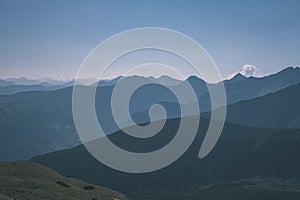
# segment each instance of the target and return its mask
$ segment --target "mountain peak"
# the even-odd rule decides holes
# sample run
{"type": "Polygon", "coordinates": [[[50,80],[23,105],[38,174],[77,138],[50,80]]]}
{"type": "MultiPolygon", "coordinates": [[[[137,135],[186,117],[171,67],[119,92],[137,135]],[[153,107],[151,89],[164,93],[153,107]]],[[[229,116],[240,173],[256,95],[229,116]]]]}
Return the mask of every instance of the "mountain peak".
{"type": "Polygon", "coordinates": [[[289,67],[288,67],[280,71],[279,74],[280,72],[284,72],[291,71],[289,72],[295,71],[300,69],[297,65],[297,67],[291,67],[293,66],[289,67]]]}
{"type": "Polygon", "coordinates": [[[231,80],[237,81],[244,80],[247,78],[248,77],[246,77],[240,73],[237,73],[231,80]]]}
{"type": "Polygon", "coordinates": [[[203,80],[197,76],[193,75],[190,76],[186,79],[189,81],[201,81],[202,83],[203,80]]]}

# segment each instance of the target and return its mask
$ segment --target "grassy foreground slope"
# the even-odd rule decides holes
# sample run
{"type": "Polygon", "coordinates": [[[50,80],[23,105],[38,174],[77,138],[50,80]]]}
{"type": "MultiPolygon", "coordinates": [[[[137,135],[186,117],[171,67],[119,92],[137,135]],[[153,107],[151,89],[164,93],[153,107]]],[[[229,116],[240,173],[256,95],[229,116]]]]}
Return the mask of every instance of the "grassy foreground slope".
{"type": "Polygon", "coordinates": [[[16,162],[10,162],[0,163],[0,200],[5,199],[28,199],[32,200],[37,199],[53,199],[57,200],[62,199],[66,200],[70,199],[91,200],[126,200],[127,198],[123,195],[117,192],[101,187],[89,184],[80,180],[63,176],[41,165],[25,161],[20,161],[16,162]]]}

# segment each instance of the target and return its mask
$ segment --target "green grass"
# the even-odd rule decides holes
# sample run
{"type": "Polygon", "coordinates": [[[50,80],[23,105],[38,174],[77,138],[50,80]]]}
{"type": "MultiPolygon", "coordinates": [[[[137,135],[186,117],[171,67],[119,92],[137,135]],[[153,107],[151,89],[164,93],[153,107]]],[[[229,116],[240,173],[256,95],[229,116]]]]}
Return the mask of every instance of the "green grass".
{"type": "Polygon", "coordinates": [[[126,200],[127,198],[123,195],[115,191],[105,188],[89,184],[83,181],[72,178],[62,176],[46,167],[34,163],[23,161],[16,162],[12,162],[0,163],[0,200],[9,199],[28,199],[32,200],[37,199],[45,199],[66,200],[70,199],[91,200],[126,200]]]}

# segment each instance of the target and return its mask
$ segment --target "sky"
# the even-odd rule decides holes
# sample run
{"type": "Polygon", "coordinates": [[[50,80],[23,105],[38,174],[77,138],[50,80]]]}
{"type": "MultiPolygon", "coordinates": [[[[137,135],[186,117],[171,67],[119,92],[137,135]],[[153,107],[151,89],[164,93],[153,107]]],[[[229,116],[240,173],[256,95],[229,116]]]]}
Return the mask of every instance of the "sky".
{"type": "MultiPolygon", "coordinates": [[[[281,0],[223,1],[219,0],[203,1],[184,0],[180,1],[172,0],[168,1],[164,0],[109,0],[105,1],[55,0],[32,1],[0,0],[0,78],[24,76],[33,79],[44,77],[50,77],[55,79],[68,80],[73,79],[81,64],[91,50],[104,40],[113,35],[129,29],[144,27],[162,27],[177,30],[193,38],[204,47],[217,65],[224,78],[231,76],[238,72],[248,75],[261,76],[276,72],[286,67],[300,65],[300,11],[300,0],[281,0]]],[[[177,69],[188,75],[188,71],[183,65],[177,69]]],[[[116,70],[109,76],[114,76],[124,72],[116,70]]]]}

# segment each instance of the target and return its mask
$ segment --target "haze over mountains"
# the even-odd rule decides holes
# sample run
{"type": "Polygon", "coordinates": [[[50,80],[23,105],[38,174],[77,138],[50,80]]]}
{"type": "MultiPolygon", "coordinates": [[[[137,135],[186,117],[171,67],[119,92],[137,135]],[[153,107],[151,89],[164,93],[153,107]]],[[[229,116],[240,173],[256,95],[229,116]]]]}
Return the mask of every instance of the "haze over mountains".
{"type": "Polygon", "coordinates": [[[44,91],[50,90],[48,91],[59,89],[71,85],[71,82],[67,82],[54,80],[49,78],[44,78],[36,80],[31,80],[24,77],[19,77],[21,78],[9,78],[4,80],[0,80],[0,95],[4,95],[15,94],[19,92],[32,91],[41,91],[46,90],[44,91]]]}
{"type": "Polygon", "coordinates": [[[298,105],[300,101],[300,84],[296,84],[298,85],[288,87],[279,91],[260,97],[250,100],[246,100],[227,106],[227,116],[226,121],[232,122],[238,124],[256,127],[263,127],[283,129],[286,128],[296,129],[300,129],[300,106],[298,105]]]}
{"type": "MultiPolygon", "coordinates": [[[[33,91],[23,92],[11,95],[0,95],[0,119],[1,137],[6,139],[0,141],[0,161],[12,161],[22,159],[28,159],[36,155],[63,149],[74,147],[81,143],[75,129],[72,114],[72,87],[67,87],[58,90],[50,91],[33,91]]],[[[231,79],[224,82],[227,94],[228,102],[243,101],[235,104],[229,105],[227,116],[228,121],[243,125],[270,128],[299,128],[300,121],[299,114],[299,94],[300,72],[300,68],[288,68],[276,74],[261,78],[247,77],[238,75],[231,79]]],[[[180,116],[180,111],[178,103],[172,94],[163,87],[160,87],[155,83],[136,92],[133,96],[130,103],[130,110],[134,120],[138,123],[149,122],[148,110],[152,104],[158,103],[165,106],[168,114],[168,118],[172,119],[180,116]]],[[[100,85],[106,85],[98,87],[96,95],[96,108],[99,120],[104,129],[107,134],[117,131],[119,128],[114,121],[110,107],[111,94],[113,90],[114,83],[118,80],[114,79],[111,84],[109,81],[101,82],[100,85]]],[[[207,92],[207,87],[204,81],[194,76],[187,79],[194,89],[197,95],[201,111],[209,111],[210,103],[207,92]]],[[[181,82],[163,76],[161,80],[173,87],[181,87],[181,82]]],[[[133,76],[125,79],[134,84],[144,77],[133,76]]],[[[209,116],[209,113],[203,113],[203,117],[209,116]]],[[[213,89],[214,85],[208,84],[213,89]]]]}
{"type": "MultiPolygon", "coordinates": [[[[0,161],[30,160],[46,166],[66,176],[71,176],[98,185],[114,189],[123,193],[131,199],[179,200],[202,199],[222,200],[241,199],[281,199],[290,200],[300,198],[300,163],[297,158],[300,151],[300,69],[290,67],[272,75],[260,78],[242,76],[238,74],[231,79],[224,81],[228,103],[226,121],[225,126],[219,141],[211,153],[203,159],[198,159],[198,152],[203,140],[205,132],[209,124],[210,108],[210,99],[208,91],[208,87],[212,90],[221,83],[207,84],[198,77],[192,76],[183,81],[173,79],[169,77],[162,77],[158,79],[135,76],[102,81],[96,85],[83,85],[75,86],[87,89],[97,86],[97,91],[95,97],[97,116],[102,127],[110,139],[119,146],[134,152],[145,152],[158,149],[167,144],[174,136],[180,121],[180,106],[187,106],[198,102],[201,112],[201,121],[197,136],[192,145],[183,156],[171,165],[158,171],[144,174],[130,174],[119,172],[107,167],[96,160],[89,154],[79,139],[74,125],[72,113],[72,82],[60,85],[54,82],[48,84],[46,79],[41,82],[11,79],[0,81],[0,91],[9,91],[12,86],[12,94],[0,95],[0,161]],[[148,111],[152,104],[160,104],[164,106],[168,115],[166,123],[162,131],[153,137],[146,140],[135,139],[123,133],[115,123],[111,110],[111,96],[115,85],[118,80],[125,81],[133,85],[138,85],[146,79],[153,82],[140,88],[131,96],[129,108],[131,116],[137,124],[150,122],[148,111]],[[197,96],[196,102],[178,102],[172,93],[158,84],[162,82],[172,88],[182,89],[186,82],[190,83],[197,96]],[[20,92],[16,90],[19,86],[20,92]]],[[[194,120],[194,115],[184,117],[190,120],[194,120]]],[[[71,184],[66,178],[62,178],[64,183],[71,184]]],[[[8,174],[6,164],[4,174],[8,174]]],[[[78,190],[77,186],[72,189],[78,190]]]]}

